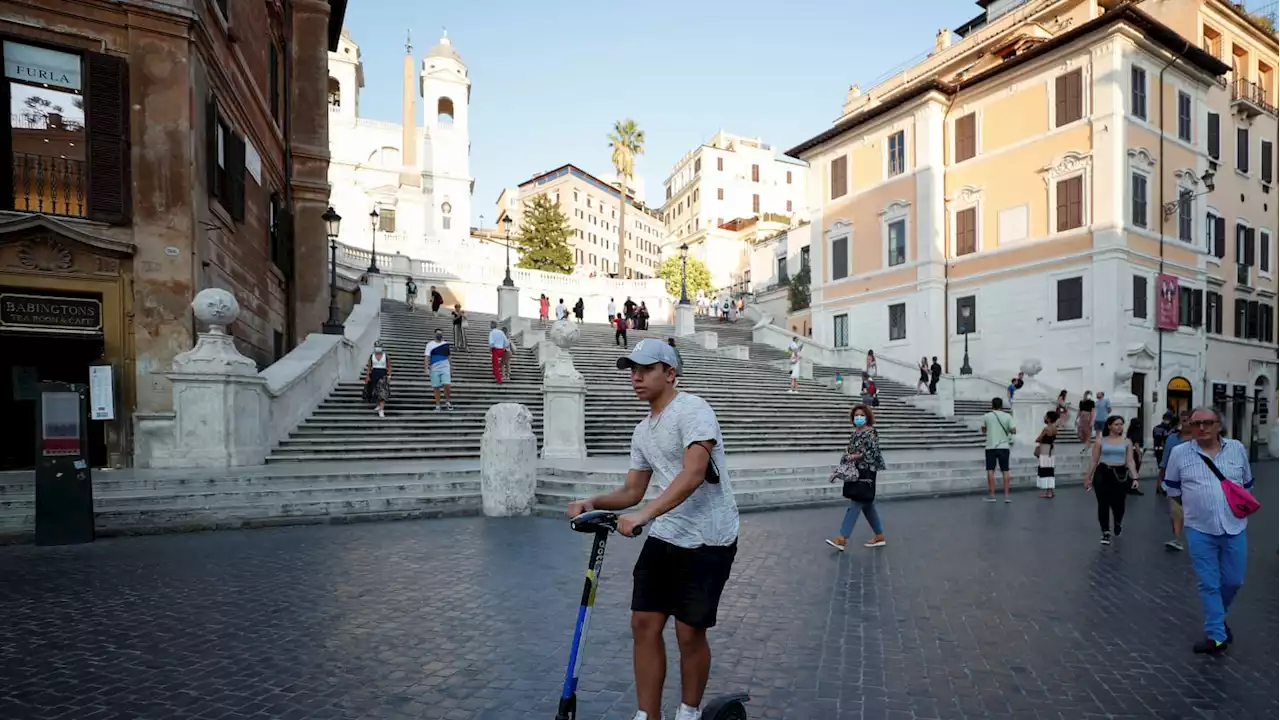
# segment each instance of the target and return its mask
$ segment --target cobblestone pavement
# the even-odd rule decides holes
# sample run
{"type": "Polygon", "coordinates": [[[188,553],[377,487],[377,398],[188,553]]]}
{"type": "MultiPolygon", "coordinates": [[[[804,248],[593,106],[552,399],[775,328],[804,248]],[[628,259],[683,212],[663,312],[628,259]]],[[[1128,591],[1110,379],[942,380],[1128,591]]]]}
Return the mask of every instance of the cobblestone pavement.
{"type": "MultiPolygon", "coordinates": [[[[0,547],[0,718],[129,718],[447,718],[553,718],[589,541],[561,521],[531,519],[468,519],[294,528],[115,539],[67,548],[0,547]]],[[[1018,718],[1264,718],[1277,716],[1277,468],[1269,464],[1257,467],[1263,510],[1251,523],[1249,577],[1230,618],[1238,641],[1223,658],[1192,656],[1201,621],[1188,558],[1162,550],[1167,528],[1162,499],[1133,496],[1125,535],[1109,549],[1098,546],[1093,497],[1073,485],[1052,502],[1023,493],[1009,506],[967,497],[883,503],[889,546],[837,555],[820,542],[838,526],[840,508],[744,515],[740,552],[714,632],[711,691],[748,690],[752,718],[1018,718]]],[[[641,543],[618,538],[611,543],[582,681],[581,718],[629,718],[634,707],[628,630],[629,570],[641,543]]],[[[676,675],[668,678],[668,711],[674,711],[676,675]]]]}

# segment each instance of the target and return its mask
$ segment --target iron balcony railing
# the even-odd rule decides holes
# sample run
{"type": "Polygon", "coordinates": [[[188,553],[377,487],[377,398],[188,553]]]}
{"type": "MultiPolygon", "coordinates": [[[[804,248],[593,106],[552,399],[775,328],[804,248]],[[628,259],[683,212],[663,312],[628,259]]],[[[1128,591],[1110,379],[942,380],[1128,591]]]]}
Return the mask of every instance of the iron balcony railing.
{"type": "Polygon", "coordinates": [[[1273,103],[1267,88],[1243,78],[1237,78],[1232,85],[1232,100],[1242,100],[1253,104],[1261,108],[1266,112],[1273,115],[1277,115],[1277,108],[1273,103]]]}
{"type": "Polygon", "coordinates": [[[53,215],[84,217],[86,212],[87,163],[82,160],[13,152],[13,210],[53,215]]]}

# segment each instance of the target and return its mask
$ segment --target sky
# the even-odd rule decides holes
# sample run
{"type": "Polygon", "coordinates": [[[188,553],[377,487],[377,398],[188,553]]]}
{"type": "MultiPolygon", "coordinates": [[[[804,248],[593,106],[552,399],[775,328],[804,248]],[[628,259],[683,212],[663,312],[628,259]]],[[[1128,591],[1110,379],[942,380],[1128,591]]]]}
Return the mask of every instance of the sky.
{"type": "MultiPolygon", "coordinates": [[[[636,166],[650,205],[661,205],[664,181],[678,159],[721,130],[762,140],[781,152],[828,128],[838,117],[851,83],[864,87],[931,52],[938,29],[956,27],[982,11],[970,0],[651,0],[641,3],[546,0],[536,3],[507,0],[350,0],[345,23],[361,50],[365,81],[360,100],[361,116],[399,123],[405,31],[410,28],[418,63],[445,29],[468,67],[472,84],[470,119],[473,223],[492,224],[499,192],[569,162],[605,179],[613,178],[607,135],[615,121],[632,117],[646,134],[646,147],[636,166]]],[[[421,123],[423,101],[416,106],[421,123]]]]}

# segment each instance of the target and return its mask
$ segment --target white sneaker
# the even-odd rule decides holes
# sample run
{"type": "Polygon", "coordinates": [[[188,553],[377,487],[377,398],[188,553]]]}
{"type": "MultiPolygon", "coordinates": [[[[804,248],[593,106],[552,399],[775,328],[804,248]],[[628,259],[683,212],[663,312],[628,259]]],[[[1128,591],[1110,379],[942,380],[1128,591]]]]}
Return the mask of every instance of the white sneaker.
{"type": "Polygon", "coordinates": [[[676,720],[700,720],[701,716],[700,709],[688,706],[682,703],[679,708],[676,716],[676,720]]]}
{"type": "MultiPolygon", "coordinates": [[[[649,717],[647,713],[643,711],[637,711],[636,715],[635,715],[633,720],[649,720],[649,717]]],[[[663,713],[657,720],[665,720],[665,715],[663,713]]]]}
{"type": "Polygon", "coordinates": [[[381,418],[385,418],[385,414],[383,410],[379,408],[378,412],[378,416],[381,418]]]}

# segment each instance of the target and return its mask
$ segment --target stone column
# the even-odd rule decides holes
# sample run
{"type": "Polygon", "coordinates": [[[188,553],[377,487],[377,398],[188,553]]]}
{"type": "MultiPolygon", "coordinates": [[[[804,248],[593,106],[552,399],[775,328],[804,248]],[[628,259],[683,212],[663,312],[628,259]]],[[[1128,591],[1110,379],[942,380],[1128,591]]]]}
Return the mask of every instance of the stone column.
{"type": "Polygon", "coordinates": [[[235,296],[225,290],[209,288],[197,294],[191,306],[198,320],[209,325],[209,331],[200,334],[195,347],[176,356],[171,375],[174,401],[173,452],[154,467],[190,467],[219,468],[263,464],[268,451],[267,442],[270,409],[265,379],[260,376],[253,361],[239,353],[225,329],[240,313],[235,296]]]}
{"type": "Polygon", "coordinates": [[[321,218],[329,204],[329,111],[327,101],[329,3],[324,0],[293,0],[291,23],[292,40],[287,47],[291,60],[286,92],[289,98],[291,157],[285,160],[291,164],[292,221],[295,264],[293,286],[294,344],[301,344],[308,334],[319,331],[328,314],[329,250],[325,224],[321,218]]]}
{"type": "Polygon", "coordinates": [[[486,413],[481,452],[481,488],[483,512],[487,517],[507,517],[531,514],[535,503],[536,478],[538,465],[537,454],[537,439],[532,430],[532,414],[524,405],[513,403],[499,403],[490,407],[486,413]]]}
{"type": "Polygon", "coordinates": [[[677,304],[675,308],[675,337],[682,337],[691,335],[695,332],[694,309],[693,304],[677,304]]]}
{"type": "Polygon", "coordinates": [[[498,297],[498,310],[497,314],[500,322],[513,318],[518,318],[519,314],[518,310],[519,300],[519,288],[511,286],[505,286],[501,285],[497,287],[498,297]]]}
{"type": "Polygon", "coordinates": [[[581,331],[576,324],[568,321],[557,321],[548,333],[551,340],[559,349],[555,356],[548,359],[544,367],[543,445],[542,454],[543,459],[585,459],[587,455],[585,444],[585,406],[586,384],[582,375],[576,370],[569,349],[581,337],[581,331]]]}

